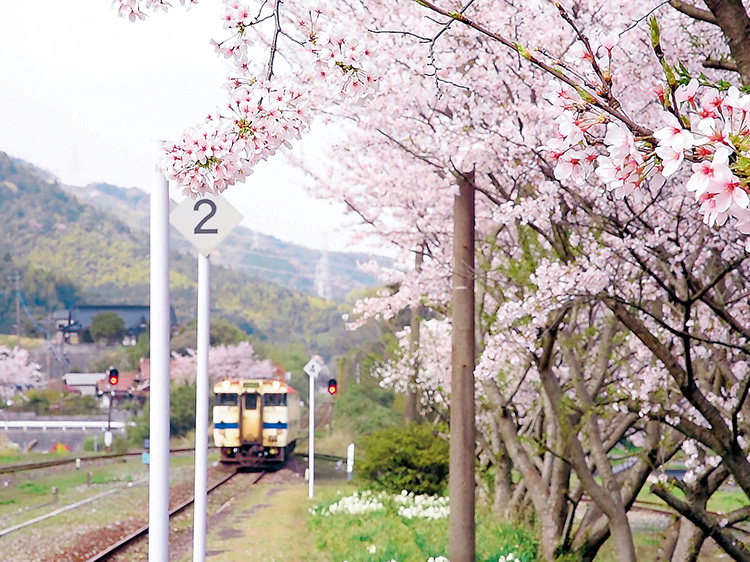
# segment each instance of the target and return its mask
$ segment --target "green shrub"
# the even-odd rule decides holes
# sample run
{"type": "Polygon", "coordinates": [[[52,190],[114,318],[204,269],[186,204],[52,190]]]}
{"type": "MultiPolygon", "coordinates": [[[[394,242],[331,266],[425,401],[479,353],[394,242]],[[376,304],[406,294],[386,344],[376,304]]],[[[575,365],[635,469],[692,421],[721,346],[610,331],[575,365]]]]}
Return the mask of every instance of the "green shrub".
{"type": "Polygon", "coordinates": [[[401,415],[394,409],[393,404],[394,395],[392,391],[385,390],[375,386],[369,387],[364,384],[348,386],[344,392],[337,398],[335,406],[335,416],[337,428],[343,425],[351,427],[355,434],[367,434],[388,427],[396,425],[401,421],[401,415]]]}
{"type": "Polygon", "coordinates": [[[131,445],[131,442],[127,438],[116,436],[118,437],[114,437],[112,445],[112,451],[117,454],[123,454],[128,452],[131,445]]]}
{"type": "Polygon", "coordinates": [[[449,469],[449,442],[440,434],[444,427],[425,424],[410,424],[403,426],[383,429],[363,438],[362,443],[364,454],[357,466],[358,477],[366,482],[369,487],[394,493],[398,493],[404,490],[415,494],[442,495],[445,491],[449,469]]]}

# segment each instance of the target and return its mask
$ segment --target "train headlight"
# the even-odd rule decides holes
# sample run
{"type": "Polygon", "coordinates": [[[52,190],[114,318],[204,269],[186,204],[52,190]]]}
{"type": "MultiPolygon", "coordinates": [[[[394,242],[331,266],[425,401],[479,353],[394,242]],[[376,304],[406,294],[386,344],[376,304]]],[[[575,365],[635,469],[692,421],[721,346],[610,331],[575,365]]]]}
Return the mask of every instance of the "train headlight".
{"type": "Polygon", "coordinates": [[[232,383],[228,380],[224,380],[222,383],[223,390],[227,391],[230,390],[231,384],[232,383]]]}
{"type": "Polygon", "coordinates": [[[272,384],[273,391],[274,390],[279,390],[281,386],[281,385],[280,381],[276,380],[274,380],[272,384]]]}

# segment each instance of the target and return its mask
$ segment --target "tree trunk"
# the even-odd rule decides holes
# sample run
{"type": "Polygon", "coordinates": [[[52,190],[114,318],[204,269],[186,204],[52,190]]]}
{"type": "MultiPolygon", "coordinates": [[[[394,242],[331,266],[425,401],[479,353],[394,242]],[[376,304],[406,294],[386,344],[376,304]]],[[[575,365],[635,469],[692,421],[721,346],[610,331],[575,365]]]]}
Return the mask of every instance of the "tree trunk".
{"type": "Polygon", "coordinates": [[[451,507],[449,525],[449,552],[451,562],[475,562],[475,481],[474,477],[475,459],[475,431],[474,378],[475,348],[474,329],[475,325],[474,304],[474,198],[473,173],[458,178],[459,193],[454,202],[454,255],[452,321],[452,368],[451,389],[449,489],[451,507]]]}
{"type": "Polygon", "coordinates": [[[671,558],[671,562],[696,562],[701,548],[705,538],[705,534],[696,526],[685,518],[680,519],[678,536],[673,553],[671,558]]]}
{"type": "Polygon", "coordinates": [[[730,52],[745,85],[750,84],[750,21],[741,0],[703,0],[707,6],[716,18],[717,24],[721,29],[727,40],[730,52]]]}

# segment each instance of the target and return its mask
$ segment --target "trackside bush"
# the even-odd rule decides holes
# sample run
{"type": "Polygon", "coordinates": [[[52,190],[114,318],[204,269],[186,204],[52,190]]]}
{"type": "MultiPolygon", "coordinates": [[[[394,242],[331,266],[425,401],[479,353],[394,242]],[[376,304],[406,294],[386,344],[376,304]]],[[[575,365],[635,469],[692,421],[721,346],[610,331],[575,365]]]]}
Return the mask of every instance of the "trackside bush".
{"type": "Polygon", "coordinates": [[[424,424],[411,424],[404,426],[387,428],[373,433],[363,438],[361,444],[364,451],[363,459],[358,463],[357,474],[367,487],[392,493],[399,493],[403,490],[416,494],[441,495],[445,492],[449,468],[449,443],[443,436],[446,427],[424,424]]]}

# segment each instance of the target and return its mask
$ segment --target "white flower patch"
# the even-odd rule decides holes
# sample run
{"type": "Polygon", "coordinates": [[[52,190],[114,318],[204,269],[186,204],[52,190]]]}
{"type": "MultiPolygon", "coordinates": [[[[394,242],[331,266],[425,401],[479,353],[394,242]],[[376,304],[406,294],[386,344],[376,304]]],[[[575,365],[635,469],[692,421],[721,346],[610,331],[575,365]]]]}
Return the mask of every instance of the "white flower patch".
{"type": "Polygon", "coordinates": [[[436,496],[422,495],[415,495],[402,490],[401,495],[394,496],[394,501],[399,504],[398,511],[399,515],[408,519],[415,519],[413,518],[438,520],[447,518],[450,513],[449,498],[436,496]]]}
{"type": "MultiPolygon", "coordinates": [[[[369,491],[355,492],[353,495],[344,497],[332,504],[327,508],[321,508],[320,514],[326,516],[336,514],[344,514],[355,515],[384,510],[384,506],[381,500],[381,495],[376,495],[369,491]]],[[[311,513],[315,513],[316,508],[312,508],[311,513]]]]}

